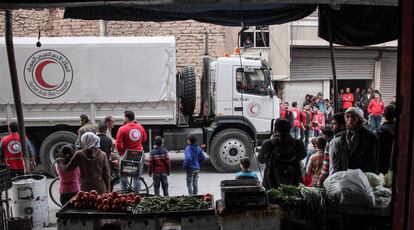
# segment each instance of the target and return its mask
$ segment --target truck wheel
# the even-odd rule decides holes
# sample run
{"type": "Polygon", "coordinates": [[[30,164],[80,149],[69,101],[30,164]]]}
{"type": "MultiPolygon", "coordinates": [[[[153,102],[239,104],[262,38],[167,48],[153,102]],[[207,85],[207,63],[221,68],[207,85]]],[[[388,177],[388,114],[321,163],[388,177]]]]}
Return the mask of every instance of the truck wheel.
{"type": "Polygon", "coordinates": [[[50,174],[50,167],[53,161],[57,158],[58,154],[59,151],[62,146],[68,144],[75,145],[75,141],[77,140],[77,135],[71,132],[67,131],[60,131],[53,133],[46,138],[43,142],[40,149],[40,157],[41,163],[50,174]]]}
{"type": "Polygon", "coordinates": [[[195,77],[194,68],[192,67],[184,67],[182,72],[183,88],[183,93],[181,101],[182,109],[185,115],[192,115],[195,109],[196,99],[196,81],[195,77]]]}
{"type": "Polygon", "coordinates": [[[218,171],[223,172],[235,172],[240,170],[239,161],[242,157],[249,157],[253,156],[253,147],[251,139],[245,132],[239,129],[228,129],[226,130],[220,131],[217,135],[213,137],[211,144],[210,152],[209,156],[211,161],[213,165],[218,171]]]}

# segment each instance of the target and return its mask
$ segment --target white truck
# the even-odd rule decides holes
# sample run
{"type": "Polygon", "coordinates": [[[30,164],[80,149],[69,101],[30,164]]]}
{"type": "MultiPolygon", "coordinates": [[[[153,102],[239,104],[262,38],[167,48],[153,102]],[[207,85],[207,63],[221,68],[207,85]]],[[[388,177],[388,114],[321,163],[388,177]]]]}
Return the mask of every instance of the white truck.
{"type": "MultiPolygon", "coordinates": [[[[270,69],[266,61],[237,55],[222,57],[210,63],[208,58],[203,58],[204,68],[201,83],[201,99],[200,114],[194,114],[196,102],[196,78],[192,67],[177,68],[176,63],[175,37],[62,37],[58,38],[42,38],[40,47],[36,47],[37,38],[14,38],[17,67],[27,135],[38,151],[40,161],[47,169],[56,156],[58,149],[64,144],[76,142],[80,114],[88,114],[93,122],[102,121],[105,116],[112,115],[120,126],[125,109],[136,112],[136,118],[146,129],[150,139],[146,146],[147,152],[151,147],[151,138],[157,135],[163,136],[165,147],[173,152],[185,149],[187,134],[191,132],[197,135],[199,142],[209,155],[213,165],[221,172],[237,171],[239,159],[244,156],[252,157],[255,149],[262,139],[269,137],[274,121],[279,115],[279,100],[276,96],[270,81],[270,69]]],[[[7,122],[16,119],[4,39],[0,39],[1,70],[0,75],[0,133],[7,133],[7,122]]]]}

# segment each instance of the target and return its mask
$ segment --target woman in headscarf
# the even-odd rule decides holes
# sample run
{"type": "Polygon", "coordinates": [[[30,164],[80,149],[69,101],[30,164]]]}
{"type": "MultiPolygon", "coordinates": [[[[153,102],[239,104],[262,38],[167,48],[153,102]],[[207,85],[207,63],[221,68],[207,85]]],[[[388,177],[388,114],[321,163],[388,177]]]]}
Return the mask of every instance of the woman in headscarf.
{"type": "Polygon", "coordinates": [[[80,172],[80,182],[81,190],[84,191],[96,190],[100,194],[104,193],[109,192],[110,188],[110,170],[108,161],[105,153],[101,151],[99,146],[100,140],[98,136],[91,132],[87,132],[81,136],[81,143],[84,148],[77,151],[71,160],[67,165],[62,165],[62,169],[65,171],[70,171],[79,166],[80,172]]]}

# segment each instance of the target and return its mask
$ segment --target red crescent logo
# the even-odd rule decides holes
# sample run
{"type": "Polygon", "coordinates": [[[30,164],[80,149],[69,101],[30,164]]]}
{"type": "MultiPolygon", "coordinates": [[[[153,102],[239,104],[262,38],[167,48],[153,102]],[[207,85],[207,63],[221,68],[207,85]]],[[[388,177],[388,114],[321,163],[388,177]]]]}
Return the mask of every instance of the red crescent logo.
{"type": "Polygon", "coordinates": [[[46,66],[46,65],[51,64],[51,63],[56,64],[56,62],[49,60],[47,60],[42,62],[36,67],[35,74],[36,81],[43,87],[46,88],[51,89],[57,86],[57,84],[55,85],[51,85],[47,83],[44,79],[42,74],[43,70],[46,66]]]}
{"type": "Polygon", "coordinates": [[[254,106],[251,106],[250,108],[250,112],[253,114],[255,114],[254,110],[253,112],[254,106]]]}

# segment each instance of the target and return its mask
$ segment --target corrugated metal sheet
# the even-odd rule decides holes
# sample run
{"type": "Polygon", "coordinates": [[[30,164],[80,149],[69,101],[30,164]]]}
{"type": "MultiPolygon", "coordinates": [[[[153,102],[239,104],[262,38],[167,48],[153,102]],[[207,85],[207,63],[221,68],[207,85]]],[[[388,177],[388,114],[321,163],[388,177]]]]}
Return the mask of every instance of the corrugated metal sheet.
{"type": "MultiPolygon", "coordinates": [[[[292,51],[291,72],[290,80],[293,81],[322,80],[331,80],[332,78],[331,61],[328,49],[295,49],[292,51]]],[[[378,55],[378,51],[368,50],[335,50],[336,62],[337,79],[341,80],[346,79],[374,79],[374,67],[375,59],[378,55]]]]}
{"type": "Polygon", "coordinates": [[[381,61],[381,66],[380,85],[380,89],[379,89],[385,102],[385,104],[387,104],[391,101],[392,97],[396,95],[396,85],[397,77],[396,79],[397,71],[397,53],[396,51],[394,52],[388,52],[384,53],[382,58],[381,61]]]}
{"type": "Polygon", "coordinates": [[[318,92],[323,92],[323,81],[297,81],[293,82],[285,82],[284,84],[282,100],[285,101],[289,102],[290,104],[295,101],[298,103],[299,108],[303,109],[302,108],[302,107],[304,100],[306,94],[317,95],[318,92]]]}

